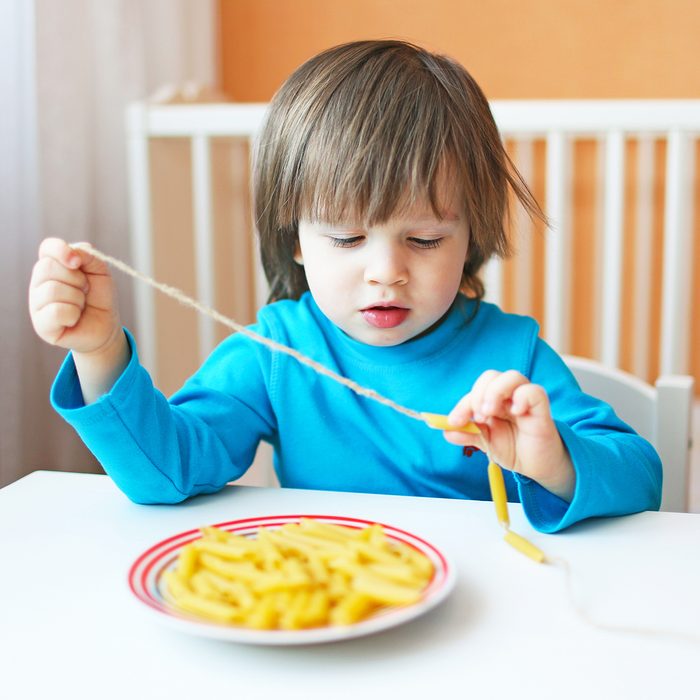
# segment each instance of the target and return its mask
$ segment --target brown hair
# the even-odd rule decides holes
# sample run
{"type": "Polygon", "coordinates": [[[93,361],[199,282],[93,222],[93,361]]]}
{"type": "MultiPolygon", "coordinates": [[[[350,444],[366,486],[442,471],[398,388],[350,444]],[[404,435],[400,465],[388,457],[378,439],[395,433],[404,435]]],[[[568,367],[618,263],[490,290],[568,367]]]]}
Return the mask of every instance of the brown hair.
{"type": "Polygon", "coordinates": [[[469,73],[455,61],[401,41],[377,40],[354,42],[328,49],[307,61],[293,73],[274,96],[256,150],[254,173],[255,214],[263,266],[270,288],[270,299],[297,298],[308,288],[303,268],[293,261],[300,218],[336,223],[346,221],[382,224],[405,205],[427,197],[438,218],[441,214],[437,191],[438,177],[447,172],[460,193],[470,232],[469,255],[464,267],[462,289],[478,299],[485,293],[477,272],[492,255],[507,256],[511,251],[506,229],[509,187],[530,215],[544,221],[543,213],[505,151],[486,98],[469,73]]]}

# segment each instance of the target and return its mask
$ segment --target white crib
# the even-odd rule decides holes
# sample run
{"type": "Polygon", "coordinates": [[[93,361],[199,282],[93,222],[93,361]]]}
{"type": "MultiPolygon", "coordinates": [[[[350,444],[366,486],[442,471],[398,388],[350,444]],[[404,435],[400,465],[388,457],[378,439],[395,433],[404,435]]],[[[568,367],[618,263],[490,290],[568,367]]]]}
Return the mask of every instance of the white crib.
{"type": "MultiPolygon", "coordinates": [[[[621,367],[623,295],[631,294],[632,320],[624,331],[632,336],[633,356],[626,369],[652,384],[658,376],[689,373],[692,331],[692,297],[694,285],[693,242],[700,232],[693,206],[693,189],[696,185],[695,155],[700,135],[700,100],[631,101],[493,101],[492,111],[513,160],[529,184],[541,176],[539,196],[552,225],[537,248],[538,233],[523,211],[516,211],[517,253],[511,262],[491,261],[484,272],[488,299],[518,313],[539,316],[546,340],[562,354],[571,352],[572,321],[571,276],[576,264],[572,254],[573,189],[578,177],[571,158],[578,143],[587,142],[597,150],[596,216],[592,234],[598,254],[590,285],[596,313],[588,331],[597,339],[591,356],[612,368],[621,367]],[[622,272],[625,261],[625,231],[630,227],[629,180],[635,189],[633,284],[623,287],[622,272]],[[652,277],[660,271],[660,319],[652,319],[652,277]],[[543,302],[537,310],[534,295],[539,282],[543,302]],[[657,353],[657,367],[650,367],[650,351],[657,353]],[[662,269],[654,262],[660,248],[663,259],[662,269]],[[630,167],[630,145],[635,149],[634,169],[630,167]],[[662,228],[662,243],[655,239],[655,229],[662,228]],[[535,279],[538,265],[541,279],[535,279]]],[[[133,264],[144,273],[154,275],[152,142],[160,139],[188,142],[189,192],[180,193],[190,199],[191,222],[187,238],[194,261],[193,295],[206,304],[215,307],[216,269],[221,270],[221,251],[217,250],[213,206],[216,184],[212,164],[212,144],[228,139],[254,140],[267,110],[265,104],[160,104],[142,102],[131,105],[127,116],[129,181],[131,194],[131,233],[133,264]]],[[[253,242],[252,222],[243,216],[230,234],[244,245],[223,264],[224,274],[254,281],[237,287],[238,306],[255,310],[265,302],[267,290],[253,242]]],[[[157,340],[159,336],[154,292],[144,284],[136,287],[136,330],[141,360],[158,382],[161,377],[157,340]]],[[[268,445],[264,446],[242,483],[267,484],[274,482],[268,445]]],[[[215,326],[209,318],[197,317],[198,359],[203,360],[216,344],[215,326]]],[[[178,353],[167,352],[169,369],[177,375],[172,384],[178,385],[186,378],[186,368],[178,366],[178,353]]],[[[237,196],[240,207],[249,206],[249,192],[237,196]]],[[[239,159],[239,169],[248,170],[251,161],[239,159]]],[[[162,280],[177,285],[185,270],[180,270],[175,279],[162,280]]],[[[238,179],[247,187],[247,172],[238,179]]]]}
{"type": "MultiPolygon", "coordinates": [[[[554,227],[545,236],[543,321],[546,339],[561,353],[571,352],[570,282],[572,269],[571,236],[572,149],[578,140],[595,140],[600,150],[598,222],[594,234],[600,239],[597,283],[590,286],[599,311],[592,331],[597,335],[597,358],[610,367],[620,366],[623,244],[626,175],[633,175],[636,182],[633,339],[634,363],[630,370],[649,381],[649,343],[659,342],[659,374],[686,374],[689,370],[694,215],[692,190],[695,179],[695,151],[700,129],[700,100],[654,101],[493,101],[491,105],[497,123],[515,161],[527,181],[533,176],[535,146],[543,141],[546,165],[543,205],[554,227]],[[658,339],[650,338],[650,279],[652,274],[654,199],[655,145],[665,141],[661,331],[658,339]],[[626,143],[635,142],[637,151],[635,173],[627,173],[626,143]]],[[[206,304],[213,305],[216,280],[212,269],[216,255],[212,232],[212,176],[210,145],[214,139],[236,137],[254,139],[267,109],[263,104],[228,104],[162,105],[144,102],[131,105],[128,114],[129,172],[132,208],[132,246],[134,266],[147,274],[153,274],[149,161],[149,141],[155,138],[189,138],[191,153],[192,244],[196,273],[196,296],[206,304]]],[[[513,262],[511,311],[532,314],[532,233],[528,219],[519,216],[518,252],[513,262]]],[[[153,291],[141,286],[136,291],[137,334],[143,363],[158,377],[153,291]]],[[[504,264],[493,260],[484,272],[489,301],[503,302],[504,264]]],[[[231,261],[231,271],[252,274],[256,281],[253,303],[257,308],[265,299],[265,283],[253,258],[231,261]]],[[[212,320],[199,319],[199,357],[204,358],[216,344],[212,320]]],[[[252,237],[252,230],[235,231],[235,236],[252,237]]]]}

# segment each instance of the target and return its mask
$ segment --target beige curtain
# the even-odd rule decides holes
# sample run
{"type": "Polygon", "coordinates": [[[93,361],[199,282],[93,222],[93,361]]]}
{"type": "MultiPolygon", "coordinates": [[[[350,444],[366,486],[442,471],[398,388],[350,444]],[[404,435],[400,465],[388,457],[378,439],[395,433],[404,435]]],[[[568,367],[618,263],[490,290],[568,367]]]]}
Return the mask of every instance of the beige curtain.
{"type": "MultiPolygon", "coordinates": [[[[3,253],[0,257],[0,488],[34,470],[99,471],[99,467],[74,433],[51,410],[47,394],[65,352],[44,345],[33,333],[27,311],[27,284],[40,240],[47,235],[89,241],[119,257],[129,259],[128,209],[125,160],[124,109],[129,101],[146,97],[165,84],[216,84],[215,0],[22,0],[4,0],[0,7],[0,232],[3,253]]],[[[129,283],[119,278],[120,305],[125,323],[133,325],[132,293],[129,283]]]]}

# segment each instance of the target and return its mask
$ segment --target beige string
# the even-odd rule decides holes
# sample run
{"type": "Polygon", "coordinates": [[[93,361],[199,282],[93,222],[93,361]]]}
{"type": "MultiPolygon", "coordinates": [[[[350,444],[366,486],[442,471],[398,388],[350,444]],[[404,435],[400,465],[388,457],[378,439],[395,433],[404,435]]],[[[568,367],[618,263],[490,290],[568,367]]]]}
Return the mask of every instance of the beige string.
{"type": "Polygon", "coordinates": [[[424,422],[420,413],[399,404],[370,389],[340,375],[294,349],[258,334],[232,319],[190,297],[177,288],[161,283],[138,271],[121,261],[96,249],[88,243],[71,243],[72,248],[82,250],[111,265],[115,268],[136,279],[145,283],[189,308],[193,309],[275,351],[289,355],[301,363],[308,366],[318,373],[327,377],[364,397],[375,401],[411,418],[424,422]]]}
{"type": "MultiPolygon", "coordinates": [[[[326,376],[362,396],[380,403],[404,415],[423,422],[424,418],[420,413],[405,407],[393,401],[338,374],[312,359],[293,349],[254,332],[230,318],[190,297],[177,288],[159,282],[139,272],[123,262],[96,249],[87,243],[73,243],[70,247],[85,251],[128,275],[145,283],[182,304],[199,312],[232,329],[243,334],[275,351],[289,355],[301,363],[308,366],[319,374],[326,376]]],[[[560,568],[564,571],[568,599],[575,612],[582,621],[597,629],[612,632],[671,638],[700,645],[700,636],[673,630],[611,625],[594,620],[577,601],[573,586],[573,578],[568,562],[561,558],[552,558],[546,557],[544,561],[560,568]]]]}
{"type": "Polygon", "coordinates": [[[639,635],[654,638],[666,638],[696,645],[700,644],[700,635],[678,630],[627,625],[617,625],[596,620],[587,612],[577,599],[573,584],[573,576],[568,561],[560,557],[546,557],[545,562],[561,569],[564,574],[568,601],[574,611],[581,621],[596,629],[619,634],[639,635]]]}

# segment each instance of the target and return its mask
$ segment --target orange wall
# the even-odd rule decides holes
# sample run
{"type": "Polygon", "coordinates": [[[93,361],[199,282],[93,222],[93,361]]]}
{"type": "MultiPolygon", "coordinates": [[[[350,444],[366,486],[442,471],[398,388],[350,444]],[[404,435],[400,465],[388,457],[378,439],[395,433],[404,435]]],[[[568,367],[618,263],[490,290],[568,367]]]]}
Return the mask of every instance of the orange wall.
{"type": "Polygon", "coordinates": [[[267,101],[290,72],[308,57],[334,44],[362,38],[402,38],[453,56],[468,68],[491,99],[524,98],[667,98],[700,97],[700,69],[698,62],[700,27],[700,2],[694,0],[450,0],[220,0],[221,86],[237,101],[267,101]]]}
{"type": "MultiPolygon", "coordinates": [[[[700,0],[427,0],[219,0],[220,24],[221,88],[236,101],[268,101],[292,70],[320,50],[342,42],[364,38],[401,38],[451,56],[465,65],[491,99],[570,98],[700,98],[700,0]]],[[[581,266],[581,260],[591,258],[589,231],[593,220],[591,188],[596,166],[594,147],[592,143],[577,150],[577,159],[587,175],[575,191],[577,268],[573,275],[576,322],[573,329],[572,352],[595,355],[590,329],[596,315],[589,286],[590,272],[581,266]]],[[[691,370],[700,382],[700,275],[696,275],[692,292],[696,319],[692,331],[691,370]]],[[[649,381],[654,379],[658,370],[659,286],[656,278],[653,285],[649,381]]],[[[622,366],[632,370],[632,348],[629,333],[624,334],[622,366]]],[[[700,216],[695,216],[695,270],[700,270],[700,216]]],[[[657,242],[656,264],[661,268],[661,219],[655,222],[657,242]]],[[[535,289],[534,315],[541,318],[541,289],[535,289]]],[[[631,330],[629,303],[623,310],[623,331],[631,330]]],[[[662,211],[662,201],[657,197],[656,215],[662,211]]],[[[532,186],[543,202],[538,181],[532,186]]],[[[634,217],[628,204],[628,224],[634,217]]],[[[660,166],[657,176],[660,183],[664,172],[660,166]]]]}

